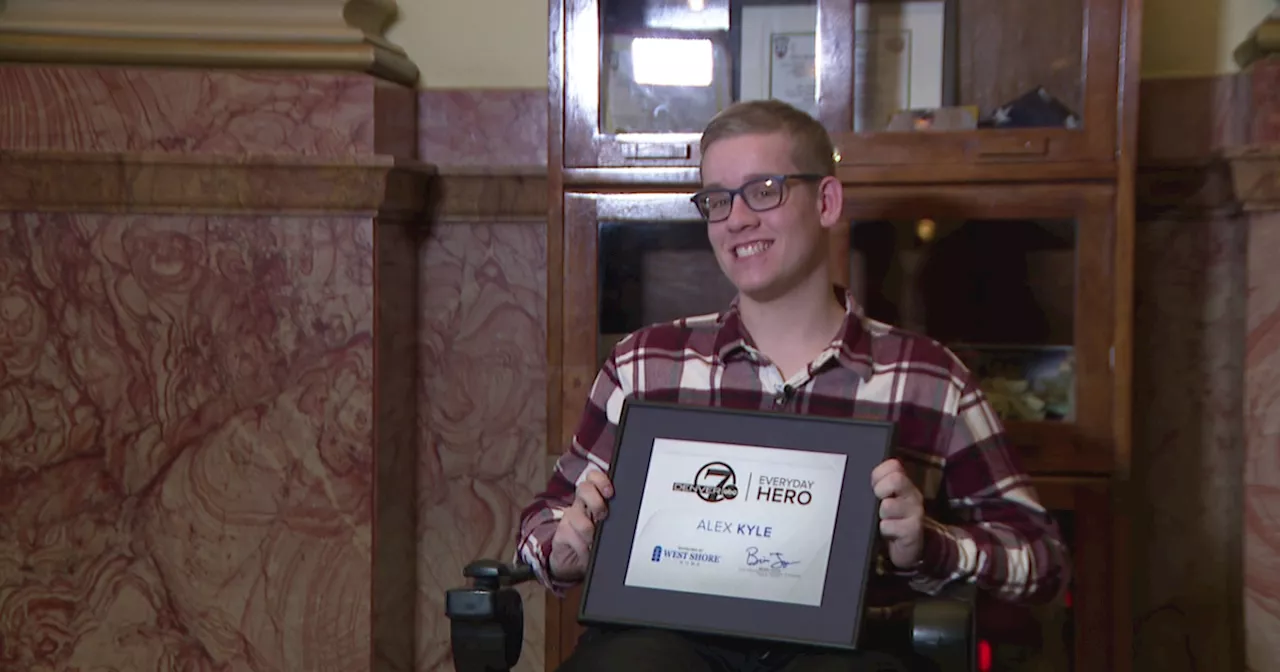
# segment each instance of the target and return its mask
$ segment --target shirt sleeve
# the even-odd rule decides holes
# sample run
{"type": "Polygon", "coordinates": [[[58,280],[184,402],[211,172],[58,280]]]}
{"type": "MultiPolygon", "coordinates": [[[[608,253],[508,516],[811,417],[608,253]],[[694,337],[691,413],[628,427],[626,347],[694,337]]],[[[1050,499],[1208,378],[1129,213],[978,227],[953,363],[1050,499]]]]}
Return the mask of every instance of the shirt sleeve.
{"type": "Polygon", "coordinates": [[[935,595],[954,582],[969,582],[1005,601],[1026,604],[1045,604],[1057,598],[1070,582],[1070,555],[1062,540],[1056,523],[1039,501],[1028,475],[1019,467],[1001,423],[971,376],[966,375],[960,388],[954,414],[939,434],[940,454],[945,455],[940,499],[945,499],[946,521],[928,515],[925,520],[922,558],[916,569],[897,573],[908,577],[913,588],[935,595]]]}
{"type": "Polygon", "coordinates": [[[539,582],[560,598],[579,581],[563,581],[552,576],[549,567],[552,540],[558,523],[567,507],[572,504],[577,487],[590,468],[608,472],[614,446],[614,439],[624,400],[629,392],[630,386],[626,376],[620,376],[615,350],[597,374],[575,433],[568,448],[558,459],[546,486],[522,512],[515,561],[529,564],[539,582]]]}

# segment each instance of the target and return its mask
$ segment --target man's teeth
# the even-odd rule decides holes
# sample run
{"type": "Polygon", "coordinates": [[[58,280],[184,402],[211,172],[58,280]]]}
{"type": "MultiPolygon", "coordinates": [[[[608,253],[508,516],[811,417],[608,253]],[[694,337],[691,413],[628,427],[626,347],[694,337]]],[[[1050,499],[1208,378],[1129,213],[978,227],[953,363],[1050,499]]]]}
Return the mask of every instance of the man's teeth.
{"type": "Polygon", "coordinates": [[[751,256],[763,252],[771,246],[771,242],[758,242],[736,247],[734,251],[737,258],[742,258],[751,256]]]}

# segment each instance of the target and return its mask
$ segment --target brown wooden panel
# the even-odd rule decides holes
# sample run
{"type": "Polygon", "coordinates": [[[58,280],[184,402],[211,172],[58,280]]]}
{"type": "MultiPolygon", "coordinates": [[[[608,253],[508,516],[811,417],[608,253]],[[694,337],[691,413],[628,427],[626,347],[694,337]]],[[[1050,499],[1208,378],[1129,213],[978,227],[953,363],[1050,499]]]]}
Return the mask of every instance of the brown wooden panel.
{"type": "Polygon", "coordinates": [[[957,66],[959,103],[977,106],[985,113],[1038,86],[1042,86],[1071,109],[1083,114],[1084,86],[1083,67],[1084,3],[1080,0],[1022,0],[1012,3],[1005,0],[955,0],[958,6],[958,31],[957,66]]]}
{"type": "Polygon", "coordinates": [[[1129,600],[1129,594],[1115,595],[1112,591],[1112,494],[1110,489],[1096,487],[1079,489],[1075,510],[1079,524],[1072,544],[1074,572],[1075,646],[1075,670],[1111,670],[1114,643],[1112,619],[1115,605],[1129,600]]]}
{"type": "Polygon", "coordinates": [[[1086,210],[1091,199],[1108,199],[1114,190],[1108,185],[1051,183],[1028,185],[992,184],[988,185],[848,186],[845,191],[844,215],[851,219],[895,219],[943,216],[980,219],[1035,218],[1055,219],[1079,217],[1086,210]]]}
{"type": "Polygon", "coordinates": [[[1114,445],[1112,441],[1112,409],[1113,387],[1112,366],[1113,310],[1115,273],[1114,262],[1114,203],[1111,193],[1094,191],[1089,193],[1083,210],[1078,220],[1075,323],[1077,424],[1080,428],[1086,451],[1092,454],[1108,454],[1113,460],[1107,468],[1114,469],[1114,445]]]}

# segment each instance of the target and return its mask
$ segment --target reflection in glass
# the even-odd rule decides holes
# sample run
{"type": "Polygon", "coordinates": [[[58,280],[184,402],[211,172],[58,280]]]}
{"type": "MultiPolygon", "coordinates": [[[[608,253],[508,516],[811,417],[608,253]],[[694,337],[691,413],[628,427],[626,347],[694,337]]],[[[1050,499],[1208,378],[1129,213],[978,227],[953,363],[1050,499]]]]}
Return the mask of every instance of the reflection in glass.
{"type": "Polygon", "coordinates": [[[817,115],[816,62],[817,13],[815,0],[764,4],[751,0],[601,0],[601,130],[608,134],[645,133],[700,133],[714,115],[736,100],[778,98],[817,115]]]}
{"type": "Polygon", "coordinates": [[[645,222],[629,221],[600,222],[598,243],[599,359],[600,364],[616,342],[629,333],[647,325],[693,315],[716,312],[726,308],[736,292],[719,267],[709,242],[704,221],[692,219],[688,221],[645,222]]]}
{"type": "Polygon", "coordinates": [[[1084,62],[1083,40],[1085,12],[1082,0],[1023,0],[1013,3],[996,0],[904,0],[900,2],[862,2],[855,4],[853,73],[854,91],[854,132],[1036,127],[1080,128],[1083,124],[1084,62]]]}
{"type": "Polygon", "coordinates": [[[1075,305],[1076,227],[1074,221],[943,221],[924,220],[889,222],[856,222],[851,225],[851,286],[870,317],[935,338],[950,347],[977,375],[995,410],[1006,420],[1039,421],[1074,421],[1075,413],[1074,309],[1075,305]]]}

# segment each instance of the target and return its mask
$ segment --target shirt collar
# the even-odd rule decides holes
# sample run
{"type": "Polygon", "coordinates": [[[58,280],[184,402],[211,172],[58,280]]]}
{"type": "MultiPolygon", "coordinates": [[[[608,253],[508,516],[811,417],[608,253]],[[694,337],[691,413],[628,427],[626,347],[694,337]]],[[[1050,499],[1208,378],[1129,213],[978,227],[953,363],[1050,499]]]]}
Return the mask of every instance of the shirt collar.
{"type": "MultiPolygon", "coordinates": [[[[855,372],[865,381],[869,379],[873,370],[872,341],[873,335],[867,328],[865,312],[850,290],[833,285],[833,290],[845,309],[845,316],[841,327],[826,349],[819,355],[818,361],[825,362],[831,359],[855,372]]],[[[755,345],[750,335],[742,324],[739,308],[739,299],[735,296],[727,310],[721,313],[714,348],[715,356],[722,361],[728,361],[730,357],[740,352],[755,351],[755,345]]]]}

